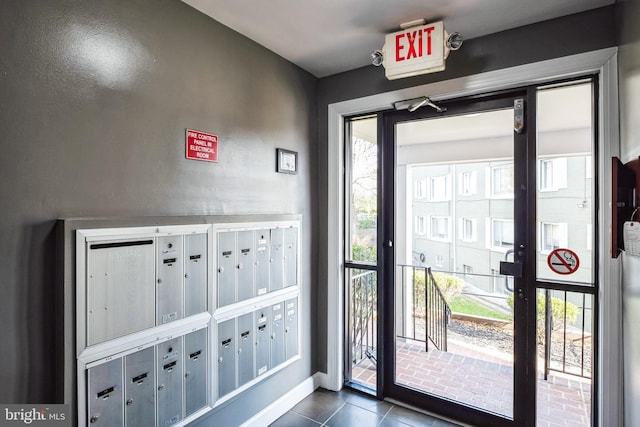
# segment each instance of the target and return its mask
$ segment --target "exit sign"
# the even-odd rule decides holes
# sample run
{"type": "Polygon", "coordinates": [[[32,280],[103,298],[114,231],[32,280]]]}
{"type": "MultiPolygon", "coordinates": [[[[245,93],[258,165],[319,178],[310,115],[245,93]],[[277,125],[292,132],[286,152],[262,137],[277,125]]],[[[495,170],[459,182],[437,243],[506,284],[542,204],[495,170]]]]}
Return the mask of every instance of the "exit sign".
{"type": "Polygon", "coordinates": [[[443,21],[433,23],[407,28],[391,34],[386,35],[384,49],[384,64],[386,77],[390,80],[445,70],[445,33],[443,21]]]}

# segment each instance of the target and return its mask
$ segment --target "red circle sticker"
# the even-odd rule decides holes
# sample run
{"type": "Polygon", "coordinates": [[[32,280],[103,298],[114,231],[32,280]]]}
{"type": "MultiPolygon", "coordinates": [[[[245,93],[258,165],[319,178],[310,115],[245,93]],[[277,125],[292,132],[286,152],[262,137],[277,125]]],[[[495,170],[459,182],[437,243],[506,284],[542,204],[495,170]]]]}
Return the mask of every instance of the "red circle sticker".
{"type": "Polygon", "coordinates": [[[553,250],[548,256],[547,263],[550,269],[557,274],[566,275],[573,274],[578,270],[580,263],[578,255],[573,250],[562,248],[553,250]]]}

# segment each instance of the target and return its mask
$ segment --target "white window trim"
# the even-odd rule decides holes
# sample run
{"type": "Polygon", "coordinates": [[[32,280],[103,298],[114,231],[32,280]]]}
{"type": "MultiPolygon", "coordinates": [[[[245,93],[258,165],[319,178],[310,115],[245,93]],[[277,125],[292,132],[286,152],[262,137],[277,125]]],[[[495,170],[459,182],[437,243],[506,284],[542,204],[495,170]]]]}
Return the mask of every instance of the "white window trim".
{"type": "Polygon", "coordinates": [[[428,217],[427,226],[427,235],[430,240],[442,242],[451,242],[451,234],[452,229],[451,218],[450,216],[439,216],[436,215],[428,217]],[[447,219],[447,237],[443,238],[441,237],[433,236],[432,221],[435,219],[447,219]]]}
{"type": "Polygon", "coordinates": [[[473,218],[459,218],[458,225],[458,232],[459,240],[466,242],[473,242],[477,241],[477,219],[473,218]],[[465,236],[465,221],[470,221],[472,229],[470,237],[465,236]]]}
{"type": "Polygon", "coordinates": [[[428,200],[433,202],[448,201],[451,199],[451,179],[449,173],[444,175],[434,176],[429,178],[428,192],[427,197],[428,195],[428,200]],[[444,180],[444,197],[433,197],[435,182],[440,179],[444,180]]]}
{"type": "Polygon", "coordinates": [[[494,170],[499,169],[510,167],[514,167],[513,163],[511,164],[506,164],[490,166],[488,169],[487,183],[488,187],[488,198],[493,199],[513,199],[514,197],[513,192],[509,193],[499,193],[497,194],[493,192],[493,187],[494,179],[493,174],[494,170]]]}
{"type": "Polygon", "coordinates": [[[459,173],[459,189],[458,194],[465,197],[472,196],[477,194],[477,171],[467,171],[459,173]],[[464,177],[465,175],[469,175],[470,179],[470,187],[468,190],[465,186],[464,177]]]}
{"type": "Polygon", "coordinates": [[[541,254],[546,255],[550,254],[552,250],[544,248],[544,239],[545,235],[544,233],[545,225],[559,226],[559,248],[568,248],[568,224],[564,223],[548,222],[544,221],[542,222],[538,222],[537,226],[539,231],[538,232],[538,249],[541,254]]]}
{"type": "Polygon", "coordinates": [[[538,188],[540,192],[555,192],[565,188],[567,188],[568,172],[567,157],[559,157],[555,158],[542,158],[538,159],[538,188]],[[542,168],[543,162],[551,162],[552,166],[552,186],[543,187],[543,183],[542,168]]]}
{"type": "MultiPolygon", "coordinates": [[[[489,249],[492,251],[506,253],[508,250],[513,249],[513,246],[498,246],[494,245],[494,231],[496,222],[507,222],[514,223],[514,219],[494,218],[489,218],[489,226],[488,230],[489,230],[488,236],[489,240],[489,249]]],[[[515,241],[515,234],[514,239],[515,241]]]]}
{"type": "MultiPolygon", "coordinates": [[[[327,261],[326,282],[317,284],[327,289],[327,323],[326,374],[320,374],[319,386],[336,391],[343,386],[344,312],[336,307],[343,307],[344,285],[342,264],[344,225],[343,220],[344,184],[341,172],[344,161],[344,117],[351,115],[383,110],[396,101],[418,97],[427,93],[435,101],[524,86],[562,78],[598,73],[599,79],[599,137],[598,186],[602,191],[598,208],[603,216],[602,224],[611,224],[611,215],[608,205],[611,201],[611,167],[609,159],[620,154],[619,132],[617,48],[613,47],[574,55],[546,60],[444,81],[437,82],[330,104],[328,108],[328,132],[327,261]]],[[[622,299],[619,260],[601,255],[598,282],[615,284],[615,286],[602,286],[600,291],[599,334],[600,338],[598,380],[600,387],[598,396],[594,396],[599,408],[599,420],[594,420],[596,425],[621,426],[624,412],[623,404],[622,347],[622,299]],[[609,349],[606,358],[602,353],[603,348],[609,349]]],[[[598,231],[599,254],[609,254],[607,230],[602,226],[598,231]]]]}

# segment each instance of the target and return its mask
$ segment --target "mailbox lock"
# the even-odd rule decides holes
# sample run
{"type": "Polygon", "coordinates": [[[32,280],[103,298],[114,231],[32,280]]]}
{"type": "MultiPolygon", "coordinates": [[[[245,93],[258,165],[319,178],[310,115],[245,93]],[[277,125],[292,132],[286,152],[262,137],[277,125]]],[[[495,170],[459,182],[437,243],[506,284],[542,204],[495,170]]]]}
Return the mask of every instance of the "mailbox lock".
{"type": "Polygon", "coordinates": [[[219,359],[219,363],[222,363],[223,361],[223,357],[220,357],[219,359]]]}
{"type": "Polygon", "coordinates": [[[238,269],[242,269],[243,268],[243,264],[241,263],[240,262],[237,266],[238,269]]]}
{"type": "Polygon", "coordinates": [[[242,348],[239,348],[238,350],[238,354],[242,353],[242,348]]]}
{"type": "Polygon", "coordinates": [[[92,418],[91,416],[90,423],[95,423],[97,422],[99,417],[97,416],[93,416],[92,418]]]}
{"type": "Polygon", "coordinates": [[[130,400],[129,398],[126,402],[127,407],[128,406],[132,405],[133,401],[134,400],[130,398],[130,400]]]}
{"type": "Polygon", "coordinates": [[[190,378],[191,374],[190,372],[186,372],[185,374],[185,378],[190,378]]]}
{"type": "Polygon", "coordinates": [[[185,278],[189,279],[187,278],[189,278],[189,274],[187,274],[189,273],[185,274],[185,278]]]}
{"type": "Polygon", "coordinates": [[[224,268],[223,267],[219,267],[218,271],[219,273],[223,273],[224,272],[224,268]]]}
{"type": "Polygon", "coordinates": [[[158,278],[157,281],[158,284],[162,283],[162,279],[160,278],[158,278]]]}
{"type": "Polygon", "coordinates": [[[158,387],[158,391],[162,391],[163,390],[165,386],[162,384],[161,383],[158,387]]]}

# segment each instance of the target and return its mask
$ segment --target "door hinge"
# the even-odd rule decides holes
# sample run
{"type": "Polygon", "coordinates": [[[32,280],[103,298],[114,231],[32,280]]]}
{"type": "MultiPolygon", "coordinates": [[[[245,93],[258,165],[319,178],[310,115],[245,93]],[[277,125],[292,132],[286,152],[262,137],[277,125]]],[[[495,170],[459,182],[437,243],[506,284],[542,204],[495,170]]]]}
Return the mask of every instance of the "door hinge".
{"type": "Polygon", "coordinates": [[[525,125],[524,103],[524,99],[520,98],[514,100],[514,131],[517,133],[522,133],[524,129],[525,125]]]}

